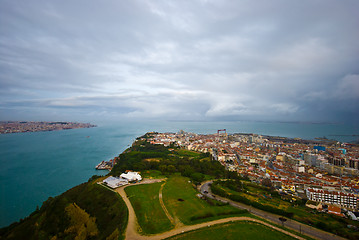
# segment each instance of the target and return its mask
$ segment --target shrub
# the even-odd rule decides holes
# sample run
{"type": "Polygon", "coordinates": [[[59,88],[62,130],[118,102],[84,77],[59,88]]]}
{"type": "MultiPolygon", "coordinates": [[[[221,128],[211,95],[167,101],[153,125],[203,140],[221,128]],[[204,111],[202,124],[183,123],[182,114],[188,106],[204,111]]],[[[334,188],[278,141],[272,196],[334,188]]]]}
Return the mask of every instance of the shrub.
{"type": "Polygon", "coordinates": [[[200,219],[204,219],[212,217],[216,216],[215,215],[211,213],[206,213],[202,215],[193,216],[189,219],[192,221],[198,220],[200,219]]]}

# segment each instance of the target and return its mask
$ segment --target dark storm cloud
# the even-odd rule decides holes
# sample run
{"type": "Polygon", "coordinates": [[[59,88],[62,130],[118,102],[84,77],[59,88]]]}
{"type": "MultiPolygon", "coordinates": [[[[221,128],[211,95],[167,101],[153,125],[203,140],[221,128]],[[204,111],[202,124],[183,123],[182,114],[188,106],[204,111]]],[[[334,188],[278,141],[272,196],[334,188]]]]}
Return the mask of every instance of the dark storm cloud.
{"type": "Polygon", "coordinates": [[[176,119],[242,119],[319,121],[358,120],[359,84],[359,30],[358,1],[164,1],[10,1],[0,0],[0,115],[2,119],[31,118],[67,116],[88,118],[109,117],[142,117],[176,119]]]}

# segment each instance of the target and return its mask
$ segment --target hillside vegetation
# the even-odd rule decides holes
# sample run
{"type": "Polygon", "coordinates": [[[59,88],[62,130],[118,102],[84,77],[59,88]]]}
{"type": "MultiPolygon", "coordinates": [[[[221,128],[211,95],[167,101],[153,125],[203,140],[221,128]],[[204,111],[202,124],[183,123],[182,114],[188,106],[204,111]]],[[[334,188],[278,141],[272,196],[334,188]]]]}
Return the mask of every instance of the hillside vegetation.
{"type": "Polygon", "coordinates": [[[128,211],[126,206],[122,199],[118,194],[107,189],[92,182],[88,182],[75,187],[60,195],[54,198],[50,198],[43,203],[42,207],[34,212],[27,218],[0,230],[0,239],[9,240],[16,239],[22,240],[24,239],[33,240],[52,239],[50,240],[63,239],[106,239],[106,240],[123,238],[123,234],[127,225],[128,211]]]}
{"type": "Polygon", "coordinates": [[[305,207],[305,201],[286,196],[282,196],[277,192],[269,188],[244,181],[234,180],[229,180],[227,181],[215,181],[211,187],[212,192],[220,196],[228,198],[232,200],[246,204],[265,211],[291,218],[298,221],[338,235],[350,239],[359,239],[359,232],[355,229],[359,229],[359,225],[357,221],[352,220],[326,213],[316,211],[309,208],[305,207]]]}
{"type": "Polygon", "coordinates": [[[198,184],[208,177],[215,178],[222,178],[227,177],[232,173],[227,172],[223,166],[217,161],[211,161],[209,153],[201,153],[180,149],[174,146],[170,147],[165,147],[162,145],[153,145],[144,140],[137,140],[130,148],[118,156],[118,161],[112,170],[110,174],[115,176],[119,176],[123,172],[127,170],[134,170],[138,171],[151,170],[158,170],[163,174],[168,176],[174,173],[181,173],[182,176],[189,177],[194,183],[198,184]]]}

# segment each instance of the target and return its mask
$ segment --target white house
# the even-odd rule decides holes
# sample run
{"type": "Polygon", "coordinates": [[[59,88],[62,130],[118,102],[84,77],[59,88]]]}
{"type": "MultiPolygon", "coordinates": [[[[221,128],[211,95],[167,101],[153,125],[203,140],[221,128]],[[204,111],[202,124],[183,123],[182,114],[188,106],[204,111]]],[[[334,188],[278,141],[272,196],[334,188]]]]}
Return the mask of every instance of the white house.
{"type": "Polygon", "coordinates": [[[137,172],[129,172],[125,173],[122,173],[120,176],[120,177],[129,181],[130,182],[134,181],[138,181],[142,180],[142,179],[141,175],[137,172]]]}

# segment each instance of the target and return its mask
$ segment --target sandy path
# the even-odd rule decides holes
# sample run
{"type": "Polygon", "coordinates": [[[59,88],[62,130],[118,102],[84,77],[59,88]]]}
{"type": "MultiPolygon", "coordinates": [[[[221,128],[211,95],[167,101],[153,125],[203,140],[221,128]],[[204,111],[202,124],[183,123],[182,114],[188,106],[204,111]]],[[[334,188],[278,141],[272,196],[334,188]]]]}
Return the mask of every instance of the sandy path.
{"type": "Polygon", "coordinates": [[[166,207],[164,204],[163,200],[162,195],[163,188],[165,184],[165,181],[161,186],[161,187],[159,191],[159,200],[160,204],[166,215],[171,222],[171,224],[175,226],[175,221],[173,217],[171,216],[166,207]]]}
{"type": "Polygon", "coordinates": [[[282,229],[274,226],[262,221],[248,217],[230,217],[232,218],[227,218],[199,224],[193,225],[184,226],[161,234],[150,236],[140,236],[143,238],[137,238],[140,239],[152,240],[159,239],[163,239],[182,233],[206,227],[209,227],[218,224],[231,222],[240,221],[249,221],[259,223],[281,232],[291,236],[297,239],[304,240],[304,238],[298,236],[282,229]]]}
{"type": "Polygon", "coordinates": [[[140,229],[140,226],[138,225],[137,218],[131,203],[127,196],[127,195],[124,190],[126,187],[135,185],[144,184],[149,184],[163,181],[165,179],[145,179],[139,183],[124,186],[116,189],[116,191],[123,199],[128,209],[128,222],[126,230],[126,234],[125,239],[130,239],[128,240],[137,239],[142,239],[142,236],[138,233],[140,229]]]}
{"type": "Polygon", "coordinates": [[[127,225],[125,239],[141,239],[139,233],[138,235],[139,226],[137,222],[137,218],[131,204],[129,199],[128,199],[124,190],[125,187],[121,187],[116,189],[116,191],[120,194],[124,201],[128,209],[128,223],[127,225]]]}
{"type": "Polygon", "coordinates": [[[168,211],[168,210],[165,205],[163,201],[162,194],[163,188],[166,182],[164,182],[161,186],[159,193],[159,199],[161,206],[165,213],[168,218],[171,222],[174,227],[174,228],[178,228],[184,226],[184,224],[175,216],[174,218],[168,211]]]}
{"type": "MultiPolygon", "coordinates": [[[[215,225],[218,224],[236,221],[250,221],[262,224],[276,230],[284,233],[298,239],[305,239],[296,235],[267,223],[259,220],[247,217],[235,217],[227,218],[199,224],[194,225],[190,225],[178,227],[167,232],[155,235],[146,236],[140,235],[138,231],[140,228],[138,224],[136,216],[133,208],[124,190],[125,187],[121,187],[115,190],[120,194],[121,198],[122,197],[128,208],[129,214],[128,219],[128,223],[125,236],[125,240],[151,240],[164,239],[181,233],[215,225]]],[[[159,180],[153,179],[155,180],[146,180],[137,184],[146,184],[163,181],[159,180]]],[[[165,208],[168,214],[169,214],[166,208],[165,208]]],[[[162,191],[159,192],[162,194],[162,191]]]]}

